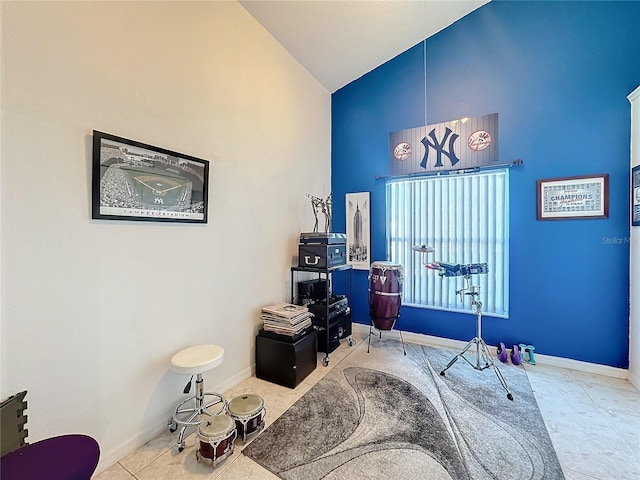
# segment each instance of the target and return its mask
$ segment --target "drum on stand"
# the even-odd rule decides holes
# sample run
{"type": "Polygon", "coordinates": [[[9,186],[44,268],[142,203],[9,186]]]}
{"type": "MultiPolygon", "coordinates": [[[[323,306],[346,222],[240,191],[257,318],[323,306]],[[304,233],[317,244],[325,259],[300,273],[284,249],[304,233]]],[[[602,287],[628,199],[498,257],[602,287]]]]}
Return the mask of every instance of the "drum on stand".
{"type": "Polygon", "coordinates": [[[264,427],[266,410],[263,399],[259,396],[254,394],[246,394],[234,398],[229,402],[228,407],[229,414],[233,419],[238,432],[238,436],[242,436],[243,441],[246,441],[247,436],[258,432],[264,427]]]}
{"type": "Polygon", "coordinates": [[[371,264],[369,278],[369,303],[371,320],[376,329],[381,330],[391,330],[400,312],[403,278],[403,265],[385,261],[378,261],[371,264]]]}
{"type": "Polygon", "coordinates": [[[233,453],[233,444],[237,436],[236,426],[234,421],[228,414],[221,414],[207,417],[199,424],[196,439],[196,456],[198,462],[203,458],[211,459],[214,467],[217,460],[223,460],[229,455],[233,453]]]}

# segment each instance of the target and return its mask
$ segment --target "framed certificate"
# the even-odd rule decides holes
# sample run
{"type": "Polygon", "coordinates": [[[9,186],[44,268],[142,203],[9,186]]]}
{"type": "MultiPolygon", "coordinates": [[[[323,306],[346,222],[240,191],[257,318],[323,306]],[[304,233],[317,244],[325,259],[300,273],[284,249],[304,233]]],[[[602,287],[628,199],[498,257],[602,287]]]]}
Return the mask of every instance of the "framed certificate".
{"type": "Polygon", "coordinates": [[[567,177],[537,180],[537,220],[568,219],[595,219],[608,218],[608,174],[567,177]]]}

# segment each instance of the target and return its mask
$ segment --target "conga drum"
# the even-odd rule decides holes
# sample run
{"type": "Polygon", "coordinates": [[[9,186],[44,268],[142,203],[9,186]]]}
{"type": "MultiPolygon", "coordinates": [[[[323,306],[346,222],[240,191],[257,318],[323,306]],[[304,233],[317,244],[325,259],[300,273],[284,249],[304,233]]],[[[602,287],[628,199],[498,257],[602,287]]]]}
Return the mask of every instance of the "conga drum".
{"type": "Polygon", "coordinates": [[[401,264],[385,261],[378,261],[371,264],[369,279],[369,298],[370,316],[375,328],[379,330],[391,330],[400,312],[403,278],[403,268],[401,264]]]}
{"type": "Polygon", "coordinates": [[[239,436],[242,436],[243,441],[246,441],[247,436],[257,432],[264,426],[264,422],[266,411],[263,400],[260,396],[253,394],[246,394],[233,398],[229,403],[228,408],[229,414],[235,422],[236,427],[239,436]]]}
{"type": "Polygon", "coordinates": [[[233,452],[233,444],[237,436],[236,426],[234,421],[228,414],[221,414],[207,417],[199,424],[196,439],[196,455],[197,461],[201,461],[202,458],[206,458],[212,461],[214,467],[217,460],[222,460],[233,452]]]}

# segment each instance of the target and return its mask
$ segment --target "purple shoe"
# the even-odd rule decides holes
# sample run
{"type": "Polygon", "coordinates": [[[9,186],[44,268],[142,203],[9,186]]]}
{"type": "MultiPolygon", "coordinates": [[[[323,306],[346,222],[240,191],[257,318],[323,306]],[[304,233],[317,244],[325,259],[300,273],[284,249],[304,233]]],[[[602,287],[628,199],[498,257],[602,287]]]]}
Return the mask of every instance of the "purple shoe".
{"type": "Polygon", "coordinates": [[[521,363],[521,359],[520,350],[519,346],[514,344],[510,354],[512,363],[515,365],[519,365],[521,363]]]}
{"type": "Polygon", "coordinates": [[[498,356],[498,358],[501,362],[505,363],[507,362],[507,358],[508,356],[506,348],[503,342],[500,342],[498,346],[496,351],[498,356]]]}

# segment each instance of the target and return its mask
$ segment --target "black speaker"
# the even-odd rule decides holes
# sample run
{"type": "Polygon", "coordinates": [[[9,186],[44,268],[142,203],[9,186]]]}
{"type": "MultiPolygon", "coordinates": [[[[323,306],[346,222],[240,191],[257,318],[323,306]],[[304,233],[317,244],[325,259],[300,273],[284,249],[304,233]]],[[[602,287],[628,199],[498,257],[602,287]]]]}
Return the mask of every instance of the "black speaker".
{"type": "Polygon", "coordinates": [[[300,305],[321,300],[327,298],[327,279],[314,279],[312,280],[301,281],[297,283],[298,293],[298,302],[300,305]]]}
{"type": "Polygon", "coordinates": [[[291,388],[294,388],[316,368],[317,362],[317,332],[311,328],[309,333],[293,343],[289,341],[281,341],[264,335],[265,331],[261,330],[256,339],[256,377],[262,379],[291,388]]]}

